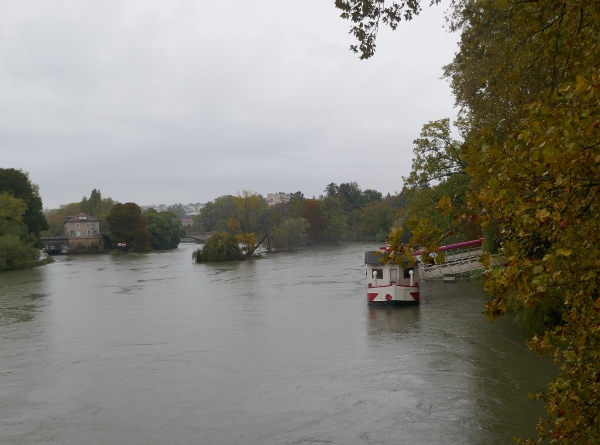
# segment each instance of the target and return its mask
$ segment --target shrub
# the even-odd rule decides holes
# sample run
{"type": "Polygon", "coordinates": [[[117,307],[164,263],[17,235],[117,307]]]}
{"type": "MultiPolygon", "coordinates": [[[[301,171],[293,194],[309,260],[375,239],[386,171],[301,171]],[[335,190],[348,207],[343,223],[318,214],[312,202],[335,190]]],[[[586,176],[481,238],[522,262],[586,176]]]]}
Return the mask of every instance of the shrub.
{"type": "Polygon", "coordinates": [[[194,261],[198,263],[203,262],[215,262],[234,261],[243,259],[242,252],[234,235],[222,232],[218,232],[213,234],[207,239],[203,248],[195,250],[192,255],[194,261]]]}

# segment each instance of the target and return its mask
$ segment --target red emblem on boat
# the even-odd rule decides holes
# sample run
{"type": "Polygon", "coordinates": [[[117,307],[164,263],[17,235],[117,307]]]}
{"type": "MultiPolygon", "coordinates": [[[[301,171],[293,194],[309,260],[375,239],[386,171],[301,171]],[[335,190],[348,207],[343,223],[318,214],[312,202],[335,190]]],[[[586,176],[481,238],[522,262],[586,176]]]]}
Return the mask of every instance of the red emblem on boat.
{"type": "Polygon", "coordinates": [[[385,297],[385,299],[389,301],[392,300],[392,296],[390,294],[386,294],[385,297]]]}

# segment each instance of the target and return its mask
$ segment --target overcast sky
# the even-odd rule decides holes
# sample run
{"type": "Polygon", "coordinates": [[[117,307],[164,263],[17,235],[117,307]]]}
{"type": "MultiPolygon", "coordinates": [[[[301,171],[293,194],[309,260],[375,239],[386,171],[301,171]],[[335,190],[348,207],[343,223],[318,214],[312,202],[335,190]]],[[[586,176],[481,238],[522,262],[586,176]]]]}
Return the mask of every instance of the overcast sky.
{"type": "Polygon", "coordinates": [[[410,172],[413,144],[425,122],[456,115],[448,83],[441,79],[443,65],[452,61],[458,36],[444,31],[444,7],[427,8],[414,22],[402,23],[397,31],[381,31],[376,57],[363,62],[347,48],[355,42],[349,32],[350,23],[341,19],[333,0],[278,0],[60,1],[0,0],[0,167],[23,169],[39,187],[45,208],[81,200],[95,188],[119,202],[134,202],[140,205],[206,202],[219,196],[249,190],[263,194],[302,191],[306,197],[319,196],[327,184],[357,181],[362,189],[373,188],[385,194],[402,190],[402,177],[410,172]]]}

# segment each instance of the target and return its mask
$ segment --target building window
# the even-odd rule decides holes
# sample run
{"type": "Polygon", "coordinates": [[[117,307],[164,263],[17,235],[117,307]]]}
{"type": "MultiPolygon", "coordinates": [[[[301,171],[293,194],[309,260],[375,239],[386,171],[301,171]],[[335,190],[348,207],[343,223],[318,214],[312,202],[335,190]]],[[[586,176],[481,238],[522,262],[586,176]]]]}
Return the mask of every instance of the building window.
{"type": "Polygon", "coordinates": [[[87,236],[90,237],[91,236],[91,232],[89,229],[87,232],[87,236]]]}
{"type": "Polygon", "coordinates": [[[74,237],[75,233],[74,235],[74,231],[69,232],[71,233],[71,237],[74,237]]]}
{"type": "Polygon", "coordinates": [[[80,237],[81,236],[81,232],[79,231],[77,231],[76,234],[77,237],[80,237]]]}
{"type": "Polygon", "coordinates": [[[79,229],[80,227],[80,223],[76,223],[76,229],[79,229]]]}
{"type": "Polygon", "coordinates": [[[373,269],[373,278],[380,279],[384,278],[383,277],[383,269],[373,269]]]}

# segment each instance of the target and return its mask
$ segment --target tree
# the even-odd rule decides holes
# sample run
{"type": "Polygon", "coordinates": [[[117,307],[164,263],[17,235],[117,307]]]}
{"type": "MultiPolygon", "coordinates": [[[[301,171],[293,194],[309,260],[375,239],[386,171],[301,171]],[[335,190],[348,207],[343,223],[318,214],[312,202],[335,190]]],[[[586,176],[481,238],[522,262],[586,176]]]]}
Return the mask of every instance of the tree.
{"type": "Polygon", "coordinates": [[[475,197],[480,206],[491,211],[485,216],[484,224],[497,220],[505,237],[501,244],[504,257],[503,267],[495,267],[489,254],[483,259],[488,268],[486,288],[492,299],[487,306],[487,314],[492,320],[512,308],[526,318],[540,322],[536,334],[529,342],[529,347],[541,353],[550,353],[561,366],[562,371],[538,397],[545,400],[548,417],[538,424],[539,437],[573,443],[598,443],[600,420],[599,414],[600,336],[600,249],[597,244],[600,231],[600,180],[600,73],[596,80],[582,78],[561,88],[561,95],[552,105],[540,103],[530,106],[528,118],[522,120],[520,127],[501,145],[502,155],[485,158],[484,163],[473,167],[473,174],[479,176],[492,165],[496,174],[475,197]]]}
{"type": "Polygon", "coordinates": [[[375,239],[379,241],[384,241],[387,234],[391,229],[393,222],[394,222],[395,212],[385,203],[376,201],[365,205],[362,209],[358,210],[359,216],[359,227],[361,238],[375,239]]]}
{"type": "Polygon", "coordinates": [[[326,196],[332,197],[338,194],[339,189],[336,183],[329,183],[331,184],[327,185],[324,191],[326,194],[326,196]]]}
{"type": "Polygon", "coordinates": [[[446,180],[455,175],[465,175],[466,162],[461,158],[462,148],[462,142],[452,139],[450,132],[450,119],[441,119],[424,125],[419,138],[414,141],[414,155],[411,172],[408,177],[403,178],[405,185],[410,188],[423,187],[424,185],[446,180]]]}
{"type": "Polygon", "coordinates": [[[21,199],[13,197],[12,195],[6,192],[0,192],[0,235],[5,235],[9,233],[17,233],[21,234],[25,228],[23,219],[27,209],[26,203],[21,199]]]}
{"type": "Polygon", "coordinates": [[[228,224],[228,230],[236,235],[239,243],[243,244],[243,249],[248,256],[252,255],[256,249],[268,235],[266,228],[267,221],[264,217],[268,206],[264,198],[259,194],[245,190],[243,193],[232,198],[235,205],[234,212],[230,218],[228,224]],[[257,234],[262,231],[263,233],[257,242],[257,234]]]}
{"type": "Polygon", "coordinates": [[[327,222],[322,208],[318,201],[313,199],[308,199],[304,201],[305,203],[304,208],[299,215],[308,222],[309,226],[307,232],[309,242],[314,243],[320,243],[325,241],[327,236],[326,232],[327,230],[327,222]]]}
{"type": "Polygon", "coordinates": [[[195,224],[200,227],[202,231],[209,232],[216,230],[227,230],[227,222],[235,210],[235,204],[232,195],[225,195],[217,198],[213,201],[208,202],[205,206],[201,208],[198,215],[194,217],[195,224]]]}
{"type": "Polygon", "coordinates": [[[308,240],[306,232],[309,226],[308,222],[302,218],[291,218],[284,221],[274,228],[272,232],[272,237],[276,247],[288,250],[292,250],[292,249],[306,244],[308,240]]]}
{"type": "Polygon", "coordinates": [[[336,197],[342,204],[344,210],[348,212],[359,207],[359,201],[363,194],[357,182],[353,181],[354,182],[340,184],[336,197]]]}
{"type": "Polygon", "coordinates": [[[304,194],[300,191],[296,191],[298,192],[292,193],[292,200],[294,197],[298,199],[298,201],[301,201],[305,199],[304,194]]]}
{"type": "Polygon", "coordinates": [[[194,261],[198,263],[203,262],[216,262],[235,261],[243,259],[243,255],[235,236],[231,233],[219,232],[215,232],[207,239],[203,248],[195,250],[192,255],[194,261]]]}
{"type": "MultiPolygon", "coordinates": [[[[561,366],[561,372],[538,397],[546,402],[547,416],[538,423],[538,439],[528,439],[524,443],[598,443],[600,439],[599,349],[600,339],[600,282],[599,263],[600,205],[600,73],[597,62],[600,58],[600,3],[595,0],[457,0],[450,11],[450,29],[461,32],[460,49],[445,71],[461,111],[461,133],[465,138],[460,159],[465,161],[464,171],[470,176],[466,218],[480,220],[483,227],[496,227],[504,260],[499,265],[487,255],[483,260],[486,267],[486,289],[492,299],[487,306],[486,314],[493,320],[513,307],[521,314],[535,314],[543,322],[528,345],[540,353],[550,353],[561,366]]],[[[409,19],[421,9],[419,0],[388,6],[381,0],[338,0],[335,5],[343,10],[342,16],[354,22],[353,32],[361,43],[362,58],[370,57],[375,50],[374,41],[380,21],[394,28],[400,20],[400,12],[409,19]]],[[[438,240],[445,235],[443,230],[415,225],[413,229],[413,241],[427,244],[424,255],[436,250],[438,240]]],[[[451,224],[464,220],[459,212],[454,212],[451,196],[444,196],[437,202],[442,216],[456,215],[451,224]]],[[[395,243],[389,261],[410,255],[413,246],[395,243]]],[[[400,231],[392,231],[391,239],[400,240],[400,231]]]]}
{"type": "Polygon", "coordinates": [[[96,210],[98,205],[102,200],[101,194],[99,190],[93,189],[91,193],[90,198],[83,197],[80,206],[80,211],[87,214],[92,216],[96,216],[96,210]]]}
{"type": "Polygon", "coordinates": [[[150,250],[150,236],[147,229],[147,220],[141,216],[141,209],[136,203],[124,203],[126,204],[117,203],[112,209],[110,213],[107,217],[107,221],[109,226],[111,243],[115,246],[119,243],[126,243],[127,247],[134,251],[141,252],[145,252],[150,250]]]}
{"type": "Polygon", "coordinates": [[[147,227],[150,238],[150,246],[155,250],[173,249],[178,247],[181,237],[185,236],[185,232],[180,221],[174,213],[169,211],[165,212],[158,212],[154,209],[150,209],[142,215],[147,221],[147,227]]]}
{"type": "Polygon", "coordinates": [[[26,268],[32,266],[37,258],[37,250],[34,245],[36,240],[32,235],[28,233],[27,228],[24,223],[24,216],[27,210],[27,206],[23,199],[16,198],[6,192],[0,193],[0,271],[26,268]]]}
{"type": "Polygon", "coordinates": [[[23,222],[27,228],[28,232],[34,236],[37,240],[40,236],[40,232],[48,229],[49,225],[44,216],[43,211],[42,201],[39,195],[39,191],[38,186],[32,183],[29,178],[27,173],[12,168],[4,169],[0,169],[0,192],[6,192],[16,198],[22,199],[27,206],[27,210],[23,216],[23,222]]]}
{"type": "Polygon", "coordinates": [[[371,203],[382,201],[383,197],[382,193],[372,189],[368,189],[362,192],[362,196],[359,197],[357,203],[359,208],[364,207],[366,204],[371,203]]]}
{"type": "Polygon", "coordinates": [[[598,301],[598,236],[600,229],[598,194],[600,167],[599,73],[597,63],[600,57],[600,4],[595,1],[576,1],[503,2],[475,3],[480,7],[454,11],[454,21],[462,30],[460,52],[446,69],[459,105],[466,108],[465,120],[468,124],[464,149],[467,171],[472,176],[470,202],[480,213],[484,225],[495,225],[502,236],[500,243],[505,260],[502,267],[495,267],[488,256],[484,260],[488,268],[486,288],[492,298],[487,307],[487,315],[493,320],[511,308],[529,319],[535,318],[543,321],[528,346],[541,353],[551,353],[563,370],[539,396],[546,401],[547,417],[538,424],[538,440],[548,439],[568,443],[598,443],[600,397],[596,389],[600,366],[598,359],[600,308],[598,301]]]}
{"type": "Polygon", "coordinates": [[[339,242],[344,240],[346,236],[348,223],[347,218],[343,210],[342,205],[338,200],[332,197],[327,197],[319,202],[326,222],[326,230],[325,230],[328,240],[332,242],[339,242]]]}
{"type": "MultiPolygon", "coordinates": [[[[354,52],[360,54],[360,59],[368,59],[374,55],[376,47],[375,43],[379,27],[380,22],[388,26],[392,29],[396,29],[399,23],[403,18],[408,21],[420,13],[421,9],[420,0],[408,0],[397,3],[392,1],[391,3],[384,0],[335,0],[335,6],[343,11],[340,17],[350,20],[355,24],[351,27],[351,32],[359,42],[359,45],[351,45],[350,49],[354,52]]],[[[431,4],[437,4],[441,0],[431,0],[431,4]]]]}

